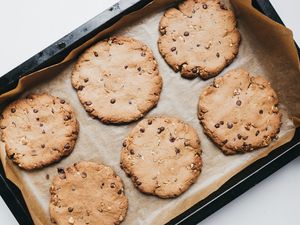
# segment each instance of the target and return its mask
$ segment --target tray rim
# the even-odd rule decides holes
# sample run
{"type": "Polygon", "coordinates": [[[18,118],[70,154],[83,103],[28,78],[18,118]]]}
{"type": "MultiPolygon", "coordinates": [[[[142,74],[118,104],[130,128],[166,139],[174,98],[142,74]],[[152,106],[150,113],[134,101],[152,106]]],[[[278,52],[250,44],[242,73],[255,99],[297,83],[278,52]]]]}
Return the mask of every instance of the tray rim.
{"type": "MultiPolygon", "coordinates": [[[[299,156],[300,144],[300,128],[297,128],[294,138],[288,143],[274,150],[267,156],[253,163],[230,179],[216,191],[175,218],[171,220],[168,224],[194,224],[201,221],[264,179],[286,164],[299,156]]],[[[121,0],[119,2],[99,14],[90,20],[29,59],[4,75],[0,79],[0,95],[12,89],[16,86],[19,79],[31,73],[60,61],[73,49],[85,42],[99,32],[117,21],[124,15],[143,7],[153,0],[133,0],[129,1],[121,0]],[[102,23],[95,27],[95,22],[102,23]]],[[[0,194],[3,199],[17,220],[21,224],[34,224],[31,217],[20,190],[10,181],[6,179],[4,169],[0,161],[0,194]]],[[[271,4],[269,0],[252,0],[253,6],[268,17],[281,24],[284,25],[278,14],[271,4]]],[[[295,42],[299,57],[300,55],[299,48],[295,42]]]]}

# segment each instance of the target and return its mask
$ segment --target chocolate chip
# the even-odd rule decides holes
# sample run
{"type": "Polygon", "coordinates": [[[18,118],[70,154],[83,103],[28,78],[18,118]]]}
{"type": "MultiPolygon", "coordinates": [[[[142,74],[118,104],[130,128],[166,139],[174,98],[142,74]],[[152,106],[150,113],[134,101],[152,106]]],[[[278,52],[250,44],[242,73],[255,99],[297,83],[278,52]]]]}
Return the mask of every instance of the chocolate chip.
{"type": "Polygon", "coordinates": [[[220,126],[220,124],[218,122],[216,125],[215,123],[215,128],[219,128],[220,126]]]}
{"type": "Polygon", "coordinates": [[[43,127],[43,124],[41,123],[38,125],[41,127],[43,127]]]}
{"type": "Polygon", "coordinates": [[[45,144],[41,144],[41,148],[45,148],[45,144]]]}
{"type": "Polygon", "coordinates": [[[144,53],[143,51],[141,54],[142,57],[145,57],[146,55],[145,51],[144,53]]]}
{"type": "Polygon", "coordinates": [[[129,67],[126,65],[123,67],[126,69],[129,67]]]}
{"type": "Polygon", "coordinates": [[[208,8],[207,4],[203,3],[205,4],[202,5],[203,9],[207,9],[208,8]]]}
{"type": "Polygon", "coordinates": [[[189,32],[185,31],[184,34],[184,36],[189,36],[189,32]]]}
{"type": "Polygon", "coordinates": [[[94,56],[97,57],[99,56],[97,52],[94,51],[94,56]]]}
{"type": "Polygon", "coordinates": [[[121,189],[117,192],[120,196],[123,192],[122,189],[121,189]]]}
{"type": "Polygon", "coordinates": [[[7,157],[12,160],[14,159],[15,153],[14,153],[10,155],[7,157]]]}
{"type": "Polygon", "coordinates": [[[68,212],[72,212],[73,211],[73,207],[68,207],[68,212]]]}
{"type": "Polygon", "coordinates": [[[171,50],[173,53],[176,49],[176,47],[172,47],[171,50]]]}
{"type": "Polygon", "coordinates": [[[136,69],[140,72],[141,71],[141,67],[139,67],[136,69]]]}
{"type": "Polygon", "coordinates": [[[64,145],[65,150],[66,149],[70,149],[70,147],[71,147],[69,143],[68,143],[64,145]]]}
{"type": "Polygon", "coordinates": [[[130,154],[132,155],[136,154],[135,153],[133,149],[130,149],[130,154]]]}
{"type": "Polygon", "coordinates": [[[62,179],[66,179],[65,171],[64,168],[57,168],[57,172],[58,172],[60,178],[62,179]]]}
{"type": "Polygon", "coordinates": [[[195,45],[198,47],[200,47],[200,44],[195,45]]]}
{"type": "Polygon", "coordinates": [[[87,101],[84,103],[88,106],[89,106],[93,103],[91,101],[87,101]]]}
{"type": "Polygon", "coordinates": [[[152,120],[148,120],[148,125],[151,125],[152,124],[152,120]]]}
{"type": "Polygon", "coordinates": [[[143,133],[145,132],[145,129],[144,128],[140,128],[140,132],[143,133]]]}
{"type": "Polygon", "coordinates": [[[157,133],[159,134],[165,130],[165,128],[163,127],[159,127],[157,133]]]}
{"type": "Polygon", "coordinates": [[[258,129],[255,134],[255,136],[258,136],[260,132],[258,129]]]}
{"type": "Polygon", "coordinates": [[[236,105],[241,106],[242,103],[241,100],[237,100],[236,103],[236,105]]]}
{"type": "Polygon", "coordinates": [[[42,134],[45,134],[45,130],[44,131],[43,129],[42,134]]]}
{"type": "Polygon", "coordinates": [[[84,82],[87,83],[89,80],[89,78],[84,78],[84,82]]]}
{"type": "Polygon", "coordinates": [[[58,169],[57,167],[57,172],[60,174],[65,173],[64,168],[60,167],[58,169]]]}
{"type": "Polygon", "coordinates": [[[196,67],[195,66],[192,70],[193,73],[197,73],[198,72],[198,68],[196,67]]]}
{"type": "Polygon", "coordinates": [[[122,144],[123,147],[126,147],[127,146],[126,139],[122,144]]]}
{"type": "Polygon", "coordinates": [[[220,123],[219,121],[220,125],[224,125],[224,121],[220,121],[220,123]]]}
{"type": "Polygon", "coordinates": [[[173,142],[177,139],[175,137],[171,136],[169,139],[170,142],[173,142]]]}
{"type": "Polygon", "coordinates": [[[237,134],[238,139],[241,139],[242,137],[242,135],[241,134],[237,134]]]}
{"type": "Polygon", "coordinates": [[[36,113],[39,111],[37,109],[33,109],[33,112],[36,113]]]}
{"type": "Polygon", "coordinates": [[[216,56],[217,57],[218,57],[219,59],[220,55],[217,51],[216,56]]]}
{"type": "Polygon", "coordinates": [[[86,178],[87,177],[87,173],[86,172],[82,172],[81,175],[82,178],[86,178]]]}
{"type": "Polygon", "coordinates": [[[111,188],[115,188],[116,187],[115,183],[111,183],[110,186],[111,188]]]}
{"type": "Polygon", "coordinates": [[[166,29],[161,28],[160,31],[161,34],[164,35],[166,34],[166,29]]]}
{"type": "Polygon", "coordinates": [[[180,153],[180,149],[176,147],[175,148],[175,153],[178,154],[180,153]]]}
{"type": "Polygon", "coordinates": [[[65,100],[64,99],[60,99],[60,103],[63,104],[65,103],[65,100]]]}
{"type": "Polygon", "coordinates": [[[184,142],[184,146],[189,146],[190,145],[190,141],[189,140],[185,140],[184,142]]]}
{"type": "Polygon", "coordinates": [[[137,185],[139,186],[143,183],[137,180],[136,182],[136,186],[137,185]]]}
{"type": "Polygon", "coordinates": [[[227,10],[226,6],[224,4],[220,4],[220,8],[224,10],[227,10]]]}
{"type": "Polygon", "coordinates": [[[50,176],[49,174],[46,174],[46,179],[49,180],[50,176]]]}
{"type": "Polygon", "coordinates": [[[90,113],[94,111],[94,109],[90,108],[89,108],[85,110],[89,113],[90,113]]]}
{"type": "Polygon", "coordinates": [[[15,108],[11,108],[11,113],[15,113],[16,111],[16,109],[15,108]]]}
{"type": "Polygon", "coordinates": [[[259,110],[259,114],[263,114],[263,110],[259,110]]]}
{"type": "Polygon", "coordinates": [[[0,126],[1,129],[5,129],[7,127],[3,125],[0,126]]]}
{"type": "Polygon", "coordinates": [[[83,85],[79,85],[78,88],[78,90],[81,90],[79,91],[83,90],[84,86],[83,85]]]}
{"type": "Polygon", "coordinates": [[[223,142],[222,140],[222,144],[224,144],[225,145],[228,141],[226,138],[223,142]]]}
{"type": "Polygon", "coordinates": [[[113,99],[110,100],[110,103],[113,104],[117,101],[113,98],[113,99]]]}
{"type": "Polygon", "coordinates": [[[230,129],[234,126],[233,125],[231,122],[227,122],[227,128],[230,129]]]}

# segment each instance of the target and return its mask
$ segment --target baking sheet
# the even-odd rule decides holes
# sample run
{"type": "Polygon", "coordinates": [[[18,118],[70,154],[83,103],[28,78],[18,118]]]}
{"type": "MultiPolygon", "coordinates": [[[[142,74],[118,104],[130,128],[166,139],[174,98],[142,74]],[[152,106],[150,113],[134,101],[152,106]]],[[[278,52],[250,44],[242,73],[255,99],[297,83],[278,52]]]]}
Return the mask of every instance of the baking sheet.
{"type": "MultiPolygon", "coordinates": [[[[72,154],[58,163],[38,171],[26,172],[21,170],[6,158],[3,144],[1,144],[1,158],[7,177],[20,187],[35,224],[50,224],[48,205],[50,196],[49,189],[52,179],[57,173],[56,167],[66,167],[80,160],[89,160],[102,163],[111,166],[124,181],[125,192],[129,199],[129,209],[126,219],[123,224],[163,224],[187,209],[217,189],[235,174],[258,159],[265,156],[272,150],[290,140],[294,134],[295,128],[292,119],[297,126],[299,125],[300,101],[296,90],[300,85],[299,62],[290,31],[260,14],[250,6],[250,1],[233,0],[232,4],[238,17],[239,28],[242,38],[239,54],[232,64],[222,72],[220,76],[232,68],[242,67],[254,74],[264,75],[271,83],[278,94],[281,103],[279,108],[283,114],[281,131],[278,140],[273,142],[269,147],[243,155],[225,156],[218,149],[204,134],[197,118],[197,105],[199,96],[203,88],[213,80],[204,81],[199,78],[192,80],[182,79],[179,74],[174,73],[163,60],[158,51],[156,42],[159,36],[158,23],[166,7],[171,1],[164,1],[160,0],[124,18],[114,26],[98,35],[99,38],[115,29],[114,35],[124,35],[136,38],[146,43],[153,51],[159,65],[159,69],[163,79],[163,88],[158,106],[145,116],[160,115],[175,116],[186,121],[196,128],[200,138],[203,151],[203,170],[198,180],[186,193],[175,199],[160,199],[156,197],[142,194],[134,188],[131,181],[120,168],[119,163],[122,142],[127,135],[137,122],[122,126],[105,125],[97,120],[90,118],[81,105],[77,97],[76,91],[72,88],[70,79],[73,61],[38,72],[22,80],[15,90],[0,97],[2,101],[28,87],[24,95],[34,92],[48,92],[53,95],[65,98],[74,108],[80,124],[80,131],[78,141],[72,154]],[[40,81],[41,76],[46,77],[47,74],[48,80],[40,81]],[[138,18],[137,22],[130,23],[134,18],[138,18]],[[46,173],[50,176],[50,180],[46,180],[46,173]]],[[[70,54],[65,61],[72,59],[83,48],[79,48],[70,54]]]]}

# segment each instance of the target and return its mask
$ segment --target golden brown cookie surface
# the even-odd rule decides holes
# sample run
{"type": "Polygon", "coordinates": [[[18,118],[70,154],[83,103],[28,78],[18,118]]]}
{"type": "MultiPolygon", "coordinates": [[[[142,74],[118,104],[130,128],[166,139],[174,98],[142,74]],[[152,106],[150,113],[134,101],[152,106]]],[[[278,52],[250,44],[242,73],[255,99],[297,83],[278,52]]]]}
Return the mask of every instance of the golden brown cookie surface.
{"type": "Polygon", "coordinates": [[[78,96],[86,111],[91,115],[98,118],[103,122],[108,123],[121,123],[133,121],[140,118],[157,104],[160,94],[162,86],[162,80],[158,70],[156,61],[151,51],[146,45],[139,41],[132,38],[119,36],[102,41],[91,47],[82,54],[75,65],[72,75],[72,82],[73,86],[77,91],[78,96]]]}
{"type": "Polygon", "coordinates": [[[52,222],[54,222],[58,225],[83,224],[94,224],[111,225],[120,224],[124,219],[126,215],[128,206],[128,200],[124,193],[124,188],[121,180],[110,167],[92,162],[82,161],[71,166],[65,169],[59,167],[58,171],[59,175],[54,178],[50,191],[51,195],[50,206],[50,214],[52,222]]]}
{"type": "Polygon", "coordinates": [[[78,135],[79,125],[77,121],[72,107],[62,99],[46,94],[33,94],[24,99],[20,99],[7,106],[3,112],[3,117],[0,122],[2,134],[2,140],[5,144],[7,156],[20,167],[24,169],[29,170],[43,167],[60,160],[61,158],[70,154],[74,147],[78,135]]]}
{"type": "Polygon", "coordinates": [[[202,165],[200,141],[196,132],[191,126],[186,123],[175,118],[163,117],[153,117],[141,121],[132,131],[126,140],[124,141],[121,156],[121,166],[126,173],[130,176],[135,186],[142,192],[158,196],[162,198],[168,198],[175,197],[186,191],[196,180],[200,173],[202,165]]]}
{"type": "Polygon", "coordinates": [[[188,78],[193,78],[199,75],[201,78],[206,79],[215,76],[223,70],[234,59],[238,52],[240,38],[240,34],[236,27],[236,20],[232,11],[228,9],[217,0],[187,0],[179,4],[178,8],[172,8],[166,11],[160,22],[159,28],[161,35],[158,41],[158,47],[161,54],[174,71],[180,71],[182,76],[188,78]]]}
{"type": "Polygon", "coordinates": [[[198,108],[198,116],[203,126],[205,132],[222,150],[226,154],[234,154],[240,152],[246,152],[269,145],[272,139],[276,136],[280,129],[281,123],[281,114],[277,109],[278,99],[276,94],[269,82],[260,76],[252,76],[246,71],[241,69],[237,69],[229,72],[222,77],[216,78],[213,84],[206,88],[203,92],[200,97],[198,108]]]}

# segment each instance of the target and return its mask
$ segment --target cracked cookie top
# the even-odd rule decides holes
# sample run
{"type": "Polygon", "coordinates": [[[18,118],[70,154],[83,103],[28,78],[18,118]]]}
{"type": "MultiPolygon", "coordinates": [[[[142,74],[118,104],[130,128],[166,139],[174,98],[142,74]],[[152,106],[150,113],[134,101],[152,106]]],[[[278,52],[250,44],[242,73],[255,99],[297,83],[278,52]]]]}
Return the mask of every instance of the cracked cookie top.
{"type": "Polygon", "coordinates": [[[219,0],[187,0],[179,4],[178,8],[172,8],[166,11],[160,22],[159,28],[161,35],[158,41],[158,47],[161,54],[167,63],[172,67],[175,72],[180,71],[181,75],[186,78],[192,78],[199,76],[205,80],[220,73],[226,66],[230,64],[237,54],[240,40],[240,34],[236,27],[236,20],[233,12],[225,7],[219,0]]]}
{"type": "Polygon", "coordinates": [[[156,61],[150,49],[146,45],[139,41],[128,37],[118,36],[99,42],[84,52],[79,58],[72,72],[72,86],[76,89],[79,98],[86,111],[92,116],[97,118],[106,123],[124,123],[136,120],[144,116],[144,114],[154,107],[158,102],[162,86],[162,79],[158,70],[156,61]]]}

